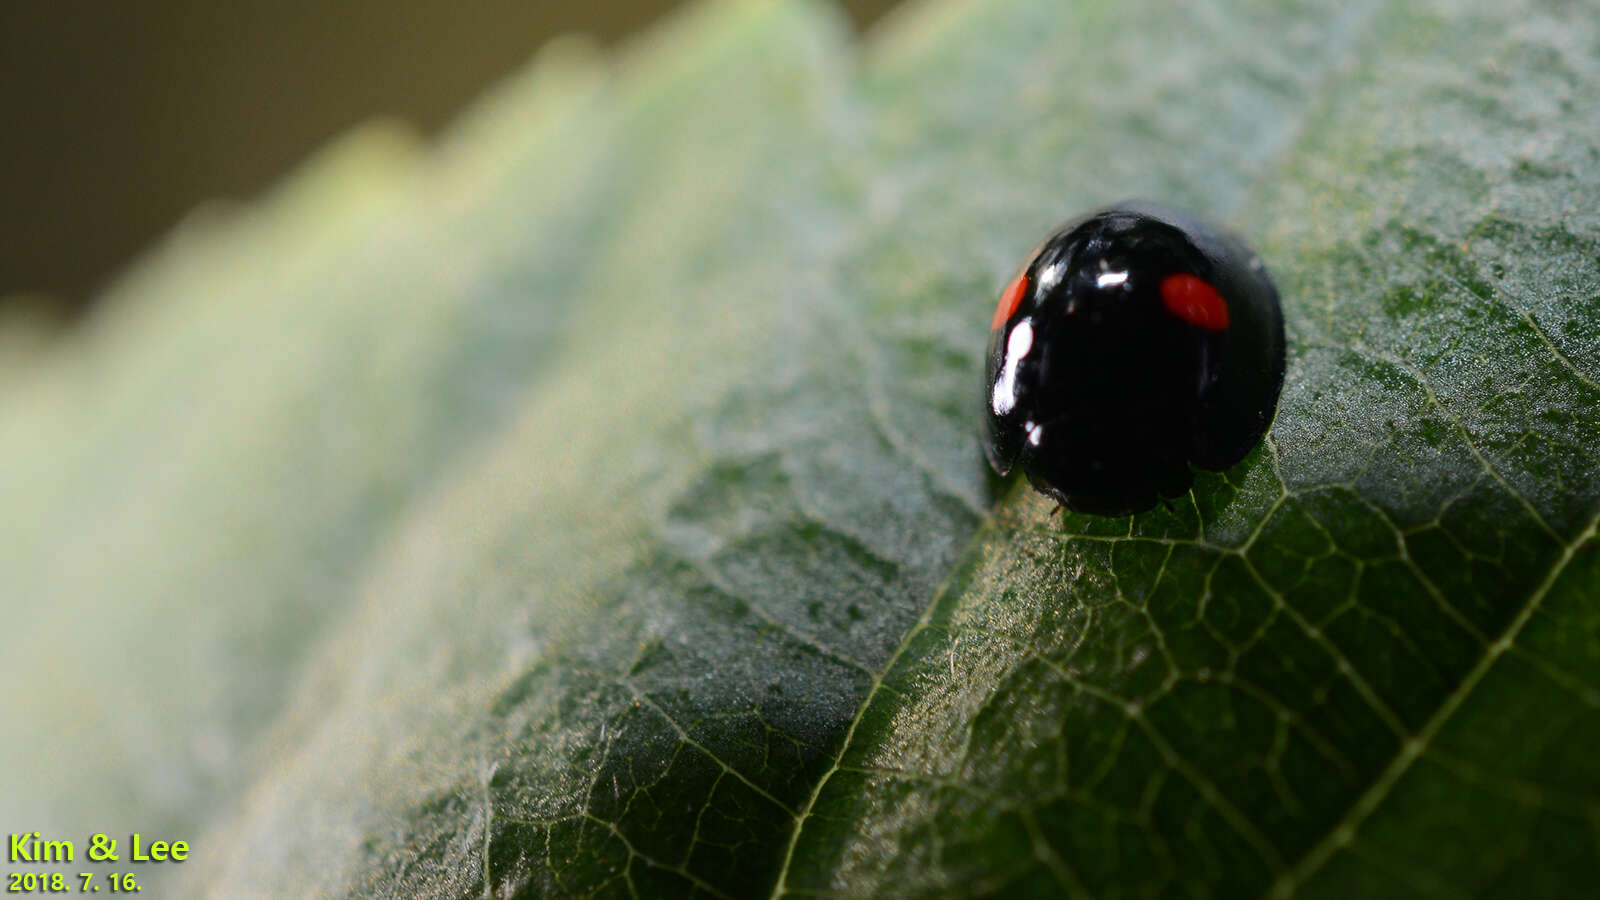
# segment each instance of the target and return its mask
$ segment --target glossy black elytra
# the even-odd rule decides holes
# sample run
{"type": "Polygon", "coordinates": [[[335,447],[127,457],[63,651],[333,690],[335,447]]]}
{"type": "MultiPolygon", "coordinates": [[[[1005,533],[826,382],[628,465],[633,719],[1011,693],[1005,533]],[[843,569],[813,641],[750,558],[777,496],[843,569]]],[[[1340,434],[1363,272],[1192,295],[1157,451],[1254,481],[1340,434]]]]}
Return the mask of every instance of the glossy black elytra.
{"type": "Polygon", "coordinates": [[[1191,465],[1219,472],[1239,462],[1261,438],[1271,422],[1285,374],[1285,337],[1278,295],[1259,258],[1232,235],[1207,224],[1155,207],[1124,203],[1065,225],[1042,243],[1002,293],[991,324],[987,363],[985,450],[990,463],[1002,476],[1019,466],[1034,487],[1072,510],[1101,515],[1123,515],[1149,509],[1162,497],[1182,496],[1192,485],[1191,465]]]}

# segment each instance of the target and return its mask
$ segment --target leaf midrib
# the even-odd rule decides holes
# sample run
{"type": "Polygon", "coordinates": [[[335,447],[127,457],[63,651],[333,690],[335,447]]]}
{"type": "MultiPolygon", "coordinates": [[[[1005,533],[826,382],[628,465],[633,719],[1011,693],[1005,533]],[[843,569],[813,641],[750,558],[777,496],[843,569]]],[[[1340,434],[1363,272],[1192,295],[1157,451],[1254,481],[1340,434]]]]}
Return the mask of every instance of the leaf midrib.
{"type": "MultiPolygon", "coordinates": [[[[838,751],[826,772],[822,774],[796,817],[780,866],[771,897],[778,898],[787,892],[787,878],[800,837],[819,797],[833,776],[842,769],[841,764],[852,744],[856,732],[889,674],[917,636],[928,627],[957,574],[958,566],[953,567],[932,594],[921,615],[884,663],[880,672],[874,674],[872,684],[848,725],[838,751]]],[[[973,548],[981,544],[989,533],[998,525],[992,511],[981,523],[956,559],[960,559],[973,548]]]]}

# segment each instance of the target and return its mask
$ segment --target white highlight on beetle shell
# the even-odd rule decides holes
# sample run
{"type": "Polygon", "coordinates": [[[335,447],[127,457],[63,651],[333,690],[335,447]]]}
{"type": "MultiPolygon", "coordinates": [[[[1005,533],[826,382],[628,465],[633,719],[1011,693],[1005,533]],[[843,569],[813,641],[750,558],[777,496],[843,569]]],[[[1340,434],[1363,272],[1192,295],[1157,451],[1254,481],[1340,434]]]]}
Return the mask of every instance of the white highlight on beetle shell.
{"type": "Polygon", "coordinates": [[[1128,284],[1129,274],[1128,270],[1118,270],[1114,271],[1110,269],[1110,263],[1106,258],[1101,258],[1098,263],[1099,273],[1096,278],[1096,287],[1100,289],[1122,286],[1126,290],[1132,289],[1128,284]]]}
{"type": "Polygon", "coordinates": [[[1003,415],[1010,412],[1016,406],[1015,382],[1019,365],[1031,348],[1033,340],[1033,331],[1030,319],[1025,318],[1016,325],[1008,337],[1006,355],[1001,374],[997,380],[991,398],[991,407],[996,415],[1003,415]]]}
{"type": "Polygon", "coordinates": [[[1054,290],[1062,281],[1065,273],[1066,263],[1062,260],[1058,260],[1038,271],[1036,293],[1042,296],[1054,290]]]}
{"type": "Polygon", "coordinates": [[[1128,281],[1129,274],[1126,270],[1120,271],[1108,271],[1100,273],[1096,279],[1096,286],[1100,289],[1122,285],[1128,281]]]}
{"type": "Polygon", "coordinates": [[[1032,446],[1038,446],[1042,438],[1042,425],[1030,421],[1025,423],[1025,429],[1027,433],[1027,441],[1032,446]]]}

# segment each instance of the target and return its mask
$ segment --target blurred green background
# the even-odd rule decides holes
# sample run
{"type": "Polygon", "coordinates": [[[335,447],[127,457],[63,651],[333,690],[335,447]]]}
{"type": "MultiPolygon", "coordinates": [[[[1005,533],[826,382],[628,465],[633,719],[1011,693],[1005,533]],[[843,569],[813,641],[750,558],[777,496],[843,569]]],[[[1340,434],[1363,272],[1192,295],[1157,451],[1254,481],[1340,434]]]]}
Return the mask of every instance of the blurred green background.
{"type": "MultiPolygon", "coordinates": [[[[432,134],[486,87],[520,66],[537,47],[555,35],[577,31],[609,45],[651,23],[682,0],[609,0],[585,3],[496,0],[450,5],[411,0],[302,0],[252,5],[163,0],[129,4],[87,0],[61,0],[55,3],[0,3],[0,154],[0,304],[18,304],[23,293],[48,318],[66,319],[85,310],[108,278],[194,206],[214,198],[247,198],[349,125],[375,115],[395,115],[432,134]]],[[[894,5],[894,0],[842,0],[854,24],[864,29],[894,5]]]]}

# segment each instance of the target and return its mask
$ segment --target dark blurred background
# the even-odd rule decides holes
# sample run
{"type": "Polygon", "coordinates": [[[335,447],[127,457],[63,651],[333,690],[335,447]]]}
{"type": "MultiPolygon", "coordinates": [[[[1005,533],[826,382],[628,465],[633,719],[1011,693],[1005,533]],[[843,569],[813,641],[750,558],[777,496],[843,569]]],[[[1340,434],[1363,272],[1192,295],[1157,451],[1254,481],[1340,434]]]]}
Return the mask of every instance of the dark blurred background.
{"type": "MultiPolygon", "coordinates": [[[[65,321],[84,311],[106,280],[196,204],[211,197],[249,197],[347,126],[376,114],[398,114],[431,134],[491,83],[520,66],[547,38],[576,30],[609,45],[650,24],[684,0],[605,0],[546,2],[491,0],[449,5],[421,0],[287,0],[256,4],[218,3],[212,0],[0,2],[0,293],[30,292],[37,311],[65,321]]],[[[894,5],[896,0],[839,0],[858,27],[866,27],[894,5]]]]}

